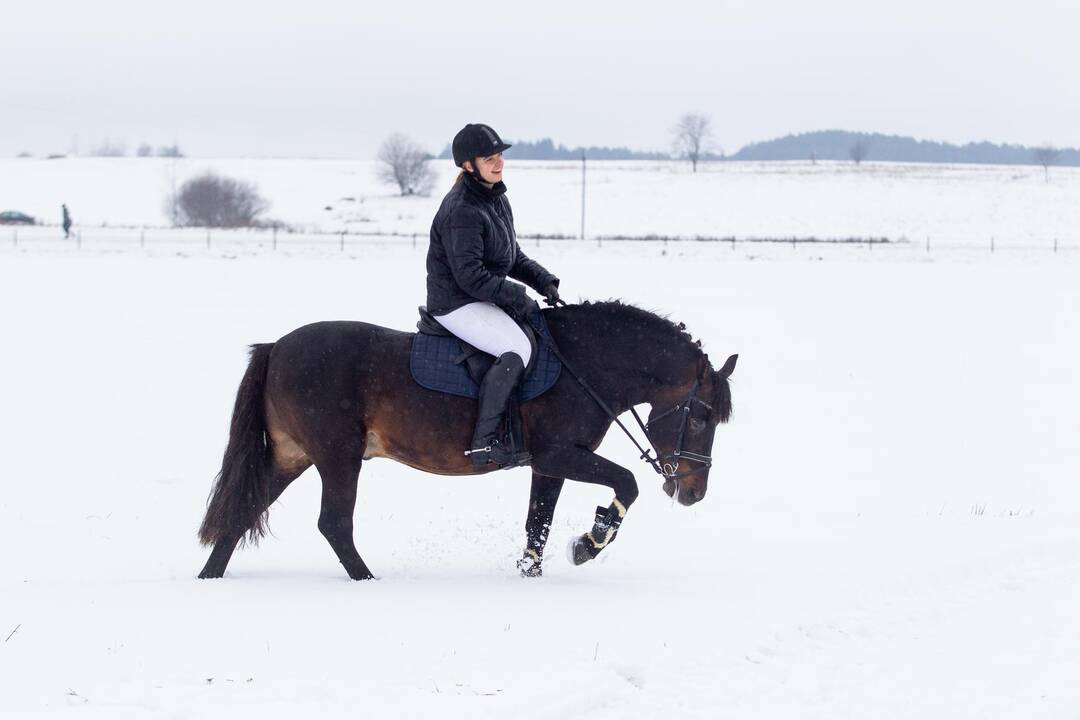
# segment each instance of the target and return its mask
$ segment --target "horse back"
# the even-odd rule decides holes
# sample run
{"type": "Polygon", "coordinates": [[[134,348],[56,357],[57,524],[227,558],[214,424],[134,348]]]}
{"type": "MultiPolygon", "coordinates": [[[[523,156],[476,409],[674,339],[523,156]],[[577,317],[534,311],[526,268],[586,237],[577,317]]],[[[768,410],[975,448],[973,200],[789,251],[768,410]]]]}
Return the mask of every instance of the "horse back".
{"type": "Polygon", "coordinates": [[[270,431],[277,445],[293,447],[318,465],[320,455],[340,452],[344,449],[369,457],[388,457],[430,472],[445,474],[471,474],[475,472],[461,451],[469,441],[471,424],[475,421],[475,401],[426,390],[415,383],[410,373],[409,360],[414,334],[363,322],[331,321],[306,325],[282,337],[273,347],[269,361],[266,401],[270,431]]]}

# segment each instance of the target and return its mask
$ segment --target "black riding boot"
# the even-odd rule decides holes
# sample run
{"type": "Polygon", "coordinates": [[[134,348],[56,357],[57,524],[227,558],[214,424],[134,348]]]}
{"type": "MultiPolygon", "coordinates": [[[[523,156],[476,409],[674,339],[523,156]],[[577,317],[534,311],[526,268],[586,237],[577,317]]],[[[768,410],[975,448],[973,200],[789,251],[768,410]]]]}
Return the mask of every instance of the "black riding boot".
{"type": "Polygon", "coordinates": [[[506,352],[498,358],[484,376],[479,389],[479,412],[471,448],[468,452],[474,466],[480,466],[492,463],[500,467],[512,467],[526,465],[531,462],[531,456],[521,448],[509,446],[500,435],[499,430],[511,396],[525,372],[521,359],[516,353],[506,352]]]}

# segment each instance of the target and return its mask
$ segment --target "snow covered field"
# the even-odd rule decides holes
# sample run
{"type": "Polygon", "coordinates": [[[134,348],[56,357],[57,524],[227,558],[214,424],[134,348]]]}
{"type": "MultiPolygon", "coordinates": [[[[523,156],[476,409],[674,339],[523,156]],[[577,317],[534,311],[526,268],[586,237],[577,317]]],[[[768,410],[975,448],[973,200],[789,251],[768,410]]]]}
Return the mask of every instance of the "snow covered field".
{"type": "MultiPolygon", "coordinates": [[[[1050,249],[1054,242],[1080,250],[1080,168],[1053,167],[1046,183],[1041,167],[863,163],[721,163],[705,164],[695,176],[683,162],[591,162],[587,172],[586,235],[591,238],[613,235],[762,238],[884,238],[940,248],[959,246],[1050,249]]],[[[390,188],[375,181],[375,162],[330,160],[250,159],[73,158],[56,160],[0,159],[0,209],[19,209],[53,225],[58,224],[60,203],[67,203],[88,244],[109,238],[100,226],[163,226],[163,206],[171,188],[207,169],[254,182],[271,203],[270,216],[304,231],[427,235],[433,213],[455,170],[450,161],[435,161],[440,174],[433,197],[399,199],[390,188]]],[[[513,161],[512,149],[508,154],[506,177],[520,234],[578,237],[581,224],[581,172],[580,163],[513,161]]],[[[57,237],[55,227],[32,235],[22,230],[24,239],[57,237]]],[[[147,232],[150,244],[169,236],[156,229],[147,232]]],[[[0,250],[10,235],[0,228],[0,250]]]]}
{"type": "MultiPolygon", "coordinates": [[[[350,583],[316,528],[319,483],[313,471],[293,485],[271,512],[272,538],[236,554],[223,581],[194,579],[206,556],[194,536],[220,456],[248,342],[269,341],[310,320],[355,318],[408,329],[423,298],[423,247],[376,245],[291,255],[223,252],[1,252],[3,350],[0,354],[0,424],[5,470],[0,520],[0,717],[160,718],[485,718],[1080,718],[1080,375],[1076,363],[1080,323],[1078,254],[930,256],[921,262],[865,262],[865,251],[812,262],[807,254],[778,254],[761,263],[752,250],[718,245],[549,244],[530,251],[562,277],[566,299],[621,297],[684,321],[715,359],[738,351],[732,424],[717,432],[708,497],[693,508],[673,506],[622,435],[610,434],[600,452],[635,470],[643,489],[616,542],[592,565],[570,567],[561,550],[611,496],[602,489],[568,484],[556,515],[543,579],[517,578],[528,492],[526,470],[464,480],[430,476],[380,459],[364,464],[357,513],[357,544],[379,581],[350,583]]],[[[316,205],[344,195],[350,164],[312,164],[343,183],[330,192],[290,178],[290,161],[253,163],[279,217],[320,217],[316,205]],[[291,186],[312,208],[285,204],[291,186]]],[[[83,222],[157,222],[158,189],[105,183],[64,197],[83,222]]],[[[915,226],[949,217],[942,201],[929,216],[889,208],[878,227],[864,211],[836,218],[823,208],[799,235],[916,234],[915,226]]],[[[1080,176],[1055,170],[1054,182],[1015,180],[1022,206],[1045,192],[1073,199],[1023,223],[997,208],[1003,228],[1076,229],[1080,176]]],[[[742,206],[719,231],[762,236],[796,226],[782,216],[752,217],[742,206]]],[[[573,232],[575,206],[541,223],[520,208],[522,230],[573,232]]],[[[706,204],[697,225],[664,226],[667,232],[710,232],[723,213],[706,204]]],[[[420,223],[433,201],[417,200],[385,229],[420,223]]],[[[642,215],[644,232],[662,228],[645,203],[623,208],[642,215]]],[[[44,214],[55,203],[49,198],[23,209],[44,214]]],[[[540,187],[539,168],[521,177],[540,187]]],[[[357,194],[371,183],[357,170],[357,194]]],[[[979,233],[994,224],[973,215],[979,233]]]]}

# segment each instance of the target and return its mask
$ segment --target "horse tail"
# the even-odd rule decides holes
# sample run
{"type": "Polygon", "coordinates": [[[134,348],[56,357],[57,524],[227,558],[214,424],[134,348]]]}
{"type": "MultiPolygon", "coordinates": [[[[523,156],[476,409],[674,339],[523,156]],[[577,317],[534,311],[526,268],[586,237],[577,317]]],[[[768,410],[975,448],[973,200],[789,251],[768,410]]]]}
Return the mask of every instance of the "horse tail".
{"type": "Polygon", "coordinates": [[[202,545],[212,545],[224,538],[238,534],[242,544],[245,538],[254,544],[266,534],[266,511],[269,499],[269,478],[272,459],[264,408],[264,397],[270,353],[273,343],[251,345],[250,361],[239,387],[232,417],[228,442],[220,471],[215,479],[205,516],[198,533],[202,545]]]}

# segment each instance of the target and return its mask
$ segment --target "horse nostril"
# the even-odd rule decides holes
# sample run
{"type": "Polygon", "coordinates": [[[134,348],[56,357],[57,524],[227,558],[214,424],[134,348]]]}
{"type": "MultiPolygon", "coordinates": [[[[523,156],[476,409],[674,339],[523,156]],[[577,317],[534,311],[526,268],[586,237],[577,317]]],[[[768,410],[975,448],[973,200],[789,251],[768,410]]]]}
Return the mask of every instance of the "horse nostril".
{"type": "Polygon", "coordinates": [[[701,500],[704,494],[702,490],[694,485],[690,487],[687,487],[681,491],[680,498],[683,504],[688,505],[695,503],[701,500]]]}

